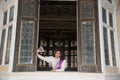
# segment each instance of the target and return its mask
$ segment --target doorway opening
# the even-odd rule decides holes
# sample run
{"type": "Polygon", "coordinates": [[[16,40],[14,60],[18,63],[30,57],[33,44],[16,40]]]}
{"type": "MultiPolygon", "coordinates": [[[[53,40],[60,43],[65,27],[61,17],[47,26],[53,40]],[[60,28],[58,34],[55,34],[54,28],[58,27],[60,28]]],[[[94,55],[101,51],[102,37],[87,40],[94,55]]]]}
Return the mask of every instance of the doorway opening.
{"type": "MultiPolygon", "coordinates": [[[[61,49],[64,54],[65,58],[66,59],[68,63],[68,67],[65,69],[68,71],[77,71],[77,32],[76,25],[77,27],[76,14],[76,1],[46,1],[42,0],[40,3],[39,22],[39,32],[38,49],[41,45],[43,47],[45,51],[42,55],[45,56],[53,56],[54,54],[54,50],[57,49],[61,49]]],[[[37,71],[48,71],[50,67],[49,68],[49,64],[39,59],[37,59],[37,71]]]]}

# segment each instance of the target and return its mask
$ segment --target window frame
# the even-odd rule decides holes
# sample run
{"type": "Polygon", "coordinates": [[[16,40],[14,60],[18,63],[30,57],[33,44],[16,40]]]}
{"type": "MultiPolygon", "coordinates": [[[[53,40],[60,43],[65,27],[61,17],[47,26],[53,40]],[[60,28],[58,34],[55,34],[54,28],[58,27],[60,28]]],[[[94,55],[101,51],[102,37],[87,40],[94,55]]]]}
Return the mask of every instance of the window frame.
{"type": "Polygon", "coordinates": [[[31,20],[21,20],[21,27],[20,31],[21,35],[20,33],[20,39],[19,37],[20,40],[19,45],[20,43],[19,48],[18,60],[18,64],[24,65],[25,64],[32,64],[33,62],[32,58],[33,60],[33,55],[34,51],[33,53],[34,49],[34,46],[33,48],[34,42],[34,30],[35,22],[31,20]],[[20,57],[21,45],[21,40],[22,34],[21,36],[22,32],[21,34],[22,30],[22,26],[23,28],[22,23],[22,21],[28,21],[29,23],[29,21],[33,23],[33,36],[32,41],[33,39],[32,44],[32,48],[31,61],[30,63],[20,63],[20,57]]]}
{"type": "Polygon", "coordinates": [[[10,58],[11,47],[12,35],[13,26],[11,24],[8,28],[7,33],[7,40],[6,45],[5,58],[4,63],[5,65],[9,64],[9,58],[10,60],[9,56],[10,58]],[[9,40],[8,42],[9,38],[8,40],[9,37],[10,35],[10,44],[9,49],[9,53],[7,53],[8,46],[9,44],[9,40]],[[11,34],[9,34],[9,30],[11,26],[11,34]],[[8,58],[8,62],[6,62],[6,57],[7,59],[8,58]],[[8,57],[7,57],[7,54],[9,54],[8,57]]]}
{"type": "MultiPolygon", "coordinates": [[[[102,25],[104,26],[102,27],[106,27],[108,32],[107,31],[108,37],[108,43],[109,57],[109,65],[107,65],[105,64],[106,67],[117,67],[118,65],[117,66],[117,62],[116,58],[117,60],[116,54],[117,56],[116,50],[116,46],[115,48],[116,44],[115,39],[116,37],[115,36],[116,28],[115,30],[114,19],[114,13],[110,10],[107,8],[103,6],[104,10],[105,8],[107,12],[106,14],[107,14],[106,18],[107,16],[107,23],[102,25]],[[112,54],[111,41],[111,36],[110,31],[113,31],[114,35],[114,42],[115,52],[115,56],[116,60],[115,58],[116,62],[116,66],[113,66],[113,61],[112,56],[113,52],[112,54]],[[110,19],[109,21],[110,17],[110,12],[112,16],[112,27],[110,24],[110,19]]],[[[104,54],[105,56],[105,52],[104,50],[104,54]]],[[[103,20],[102,23],[104,23],[103,20]]],[[[104,35],[103,38],[104,39],[104,35]]],[[[104,44],[104,40],[103,41],[104,44]]],[[[103,17],[103,14],[102,15],[103,17]]],[[[104,46],[103,45],[103,47],[104,47],[104,46]]]]}
{"type": "MultiPolygon", "coordinates": [[[[0,30],[4,30],[5,28],[5,36],[4,47],[3,52],[2,56],[3,54],[2,59],[2,65],[8,65],[10,60],[10,58],[7,60],[9,60],[7,64],[6,64],[5,60],[6,62],[6,55],[7,53],[6,54],[7,50],[6,52],[7,48],[8,39],[7,41],[8,37],[8,33],[10,31],[8,31],[10,26],[14,27],[13,26],[13,22],[11,22],[9,21],[10,13],[10,8],[12,7],[8,7],[7,10],[6,8],[4,12],[3,10],[3,18],[2,16],[3,20],[2,25],[0,30]],[[5,15],[6,12],[6,16],[5,15]],[[6,21],[5,19],[6,18],[6,21]]],[[[14,32],[11,32],[11,43],[12,41],[12,36],[13,34],[12,33],[14,32]]],[[[9,58],[11,54],[11,45],[10,47],[10,51],[9,55],[10,53],[9,58]]],[[[13,4],[10,6],[15,6],[13,4]]],[[[5,1],[7,2],[9,0],[5,1]]],[[[13,12],[14,14],[14,11],[13,12]]],[[[13,14],[13,16],[14,16],[14,15],[13,14]]],[[[13,28],[12,27],[12,29],[13,29],[13,28]]],[[[1,32],[1,34],[2,34],[2,33],[1,32]]],[[[1,41],[0,40],[0,42],[1,42],[1,41]]],[[[1,44],[0,43],[0,45],[1,45],[1,44]]]]}
{"type": "MultiPolygon", "coordinates": [[[[82,21],[81,24],[81,32],[82,32],[82,23],[85,23],[83,22],[88,23],[93,23],[93,36],[94,40],[93,38],[94,42],[94,64],[88,64],[91,65],[96,65],[96,46],[95,39],[96,41],[95,37],[96,39],[95,32],[95,22],[93,21],[82,21]]],[[[87,64],[84,64],[83,60],[82,61],[82,65],[85,65],[87,64]]],[[[82,53],[82,57],[83,59],[83,54],[82,53]]],[[[84,53],[82,51],[80,52],[84,53]]],[[[82,35],[81,38],[82,39],[82,35]]],[[[82,42],[82,40],[80,41],[82,42]]],[[[80,45],[82,46],[82,44],[80,45]]],[[[82,47],[80,48],[82,49],[82,47]]],[[[81,34],[82,34],[82,33],[81,33],[81,34]]]]}

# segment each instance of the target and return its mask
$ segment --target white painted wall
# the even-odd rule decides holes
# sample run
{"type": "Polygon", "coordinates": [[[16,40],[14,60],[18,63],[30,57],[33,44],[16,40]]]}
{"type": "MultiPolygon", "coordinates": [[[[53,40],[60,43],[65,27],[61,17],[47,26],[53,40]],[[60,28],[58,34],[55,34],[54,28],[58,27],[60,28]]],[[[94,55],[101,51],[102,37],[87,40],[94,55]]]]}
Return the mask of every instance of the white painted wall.
{"type": "Polygon", "coordinates": [[[0,80],[120,80],[120,75],[118,74],[109,74],[95,73],[86,73],[72,72],[17,72],[17,73],[15,72],[13,73],[0,73],[4,75],[2,76],[0,76],[0,80]]]}
{"type": "Polygon", "coordinates": [[[100,36],[100,45],[101,59],[101,64],[102,72],[105,73],[105,59],[104,52],[104,48],[103,35],[103,26],[102,28],[103,24],[102,19],[102,14],[101,16],[102,12],[102,0],[98,0],[98,4],[99,18],[99,30],[100,34],[99,32],[100,36]]]}
{"type": "MultiPolygon", "coordinates": [[[[104,80],[104,78],[102,74],[100,73],[86,73],[72,72],[57,72],[59,73],[53,72],[26,72],[22,73],[14,73],[10,74],[9,80],[99,80],[104,80]]],[[[0,80],[5,80],[5,79],[1,78],[0,80]]],[[[6,75],[8,75],[7,73],[6,75]]],[[[6,79],[6,80],[7,80],[9,79],[6,79]]]]}

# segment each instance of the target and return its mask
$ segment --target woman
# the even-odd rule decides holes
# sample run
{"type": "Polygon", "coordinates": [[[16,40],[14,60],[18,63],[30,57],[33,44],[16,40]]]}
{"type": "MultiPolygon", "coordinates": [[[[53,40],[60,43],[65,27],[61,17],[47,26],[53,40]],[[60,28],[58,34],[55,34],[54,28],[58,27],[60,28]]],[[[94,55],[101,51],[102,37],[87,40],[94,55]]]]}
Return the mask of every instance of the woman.
{"type": "MultiPolygon", "coordinates": [[[[58,72],[62,71],[60,72],[65,71],[65,69],[67,66],[67,62],[64,58],[64,57],[61,52],[60,50],[56,50],[55,53],[55,57],[51,56],[47,57],[44,57],[39,54],[38,53],[38,58],[40,58],[40,59],[45,61],[51,64],[52,66],[52,70],[50,71],[54,72],[56,72],[60,71],[58,72]]],[[[40,52],[39,49],[38,52],[40,52]]]]}

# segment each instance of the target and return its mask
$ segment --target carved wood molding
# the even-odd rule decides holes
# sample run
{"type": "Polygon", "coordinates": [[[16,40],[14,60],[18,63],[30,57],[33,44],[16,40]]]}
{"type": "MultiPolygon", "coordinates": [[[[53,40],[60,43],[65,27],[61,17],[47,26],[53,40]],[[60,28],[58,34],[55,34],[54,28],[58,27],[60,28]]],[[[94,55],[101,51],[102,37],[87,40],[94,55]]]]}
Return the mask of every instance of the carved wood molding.
{"type": "Polygon", "coordinates": [[[44,1],[46,2],[41,2],[41,14],[40,12],[41,16],[45,16],[43,15],[48,16],[75,16],[76,14],[76,9],[75,2],[68,2],[70,3],[66,2],[62,3],[64,2],[58,2],[56,1],[52,2],[48,2],[44,1]]]}

